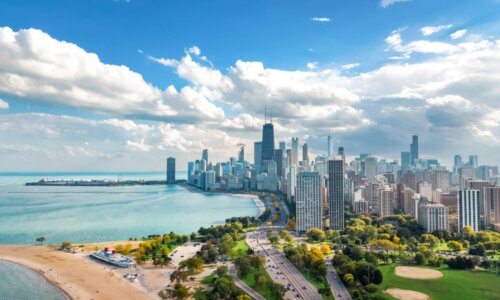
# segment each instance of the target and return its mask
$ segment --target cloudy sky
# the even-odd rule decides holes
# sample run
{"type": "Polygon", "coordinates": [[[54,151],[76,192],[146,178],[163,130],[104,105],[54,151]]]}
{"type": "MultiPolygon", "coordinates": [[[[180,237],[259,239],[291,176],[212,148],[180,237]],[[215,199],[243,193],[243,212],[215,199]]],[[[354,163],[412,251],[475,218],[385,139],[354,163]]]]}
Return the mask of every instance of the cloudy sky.
{"type": "Polygon", "coordinates": [[[249,157],[253,152],[253,141],[260,140],[265,107],[272,111],[276,137],[287,142],[293,136],[307,142],[313,155],[325,154],[328,134],[352,156],[367,153],[390,159],[399,159],[399,153],[408,149],[412,134],[419,134],[421,157],[438,159],[449,166],[454,154],[478,154],[480,164],[500,164],[500,0],[444,1],[440,0],[280,1],[202,1],[94,0],[90,1],[1,1],[0,6],[0,171],[162,171],[166,156],[176,156],[180,169],[185,169],[186,161],[197,159],[203,148],[209,148],[211,161],[226,160],[237,153],[237,143],[246,143],[249,157]]]}

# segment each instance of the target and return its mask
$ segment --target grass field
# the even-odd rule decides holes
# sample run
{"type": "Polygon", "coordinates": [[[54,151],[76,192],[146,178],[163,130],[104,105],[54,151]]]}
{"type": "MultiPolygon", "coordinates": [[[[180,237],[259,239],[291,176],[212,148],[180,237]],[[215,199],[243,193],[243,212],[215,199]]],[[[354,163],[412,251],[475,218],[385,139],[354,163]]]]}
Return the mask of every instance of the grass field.
{"type": "MultiPolygon", "coordinates": [[[[265,285],[257,285],[256,281],[255,280],[255,275],[257,272],[257,270],[254,270],[248,274],[244,277],[243,277],[238,274],[238,277],[263,297],[266,299],[271,300],[280,300],[273,297],[269,289],[267,289],[265,285]]],[[[266,278],[267,276],[267,280],[272,281],[272,280],[267,273],[266,271],[265,273],[266,278]]]]}
{"type": "Polygon", "coordinates": [[[418,291],[428,295],[434,300],[476,299],[487,300],[499,299],[500,291],[500,276],[490,273],[479,271],[453,270],[446,267],[432,268],[441,271],[445,276],[439,279],[425,280],[406,279],[395,275],[393,265],[379,267],[383,274],[384,279],[377,292],[377,294],[387,299],[396,299],[386,294],[382,291],[389,288],[397,288],[418,291]]]}

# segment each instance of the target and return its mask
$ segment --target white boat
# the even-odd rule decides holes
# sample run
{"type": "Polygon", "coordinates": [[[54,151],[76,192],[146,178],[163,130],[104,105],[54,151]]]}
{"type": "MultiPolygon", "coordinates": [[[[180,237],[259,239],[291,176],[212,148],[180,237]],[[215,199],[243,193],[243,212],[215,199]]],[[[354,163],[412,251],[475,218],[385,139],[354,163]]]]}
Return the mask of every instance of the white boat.
{"type": "Polygon", "coordinates": [[[117,254],[115,250],[109,251],[108,247],[107,249],[106,247],[105,249],[91,254],[91,257],[110,264],[116,266],[123,268],[135,267],[136,265],[135,261],[132,260],[127,257],[122,255],[118,253],[117,254]]]}

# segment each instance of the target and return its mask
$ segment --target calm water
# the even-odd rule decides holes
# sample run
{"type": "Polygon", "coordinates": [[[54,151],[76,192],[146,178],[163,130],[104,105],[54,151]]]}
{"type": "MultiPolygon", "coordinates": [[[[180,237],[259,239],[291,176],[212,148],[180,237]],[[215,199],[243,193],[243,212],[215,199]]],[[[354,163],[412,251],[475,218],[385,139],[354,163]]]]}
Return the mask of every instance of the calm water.
{"type": "Polygon", "coordinates": [[[0,299],[32,300],[34,299],[59,300],[67,299],[60,290],[50,284],[42,277],[37,273],[21,265],[6,261],[0,259],[0,299]]]}
{"type": "MultiPolygon", "coordinates": [[[[59,243],[63,241],[70,241],[74,243],[119,240],[135,237],[139,238],[146,235],[167,233],[171,231],[186,234],[196,231],[199,227],[222,223],[227,218],[235,216],[255,216],[259,211],[253,199],[244,198],[221,194],[210,194],[192,193],[179,186],[140,186],[118,187],[58,187],[24,186],[24,183],[38,180],[44,175],[36,174],[0,174],[0,244],[33,244],[38,236],[46,237],[48,243],[59,243]]],[[[116,179],[118,175],[113,173],[79,174],[47,174],[50,179],[72,178],[77,179],[95,178],[100,179],[116,179]]],[[[164,178],[163,173],[122,173],[122,179],[155,179],[160,180],[164,178]]]]}

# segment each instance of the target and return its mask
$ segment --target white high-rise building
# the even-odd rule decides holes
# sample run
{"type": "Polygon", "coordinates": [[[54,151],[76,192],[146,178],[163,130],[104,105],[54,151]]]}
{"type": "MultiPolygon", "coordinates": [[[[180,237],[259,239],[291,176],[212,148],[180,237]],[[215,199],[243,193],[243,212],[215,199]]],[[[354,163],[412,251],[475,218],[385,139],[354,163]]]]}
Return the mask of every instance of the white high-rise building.
{"type": "Polygon", "coordinates": [[[471,226],[474,231],[478,231],[480,227],[480,191],[478,190],[467,189],[458,191],[457,199],[458,219],[458,231],[461,232],[463,228],[467,226],[471,226]]]}
{"type": "Polygon", "coordinates": [[[297,177],[296,165],[292,165],[288,167],[287,178],[287,198],[290,202],[295,196],[297,177]]]}
{"type": "Polygon", "coordinates": [[[425,198],[429,201],[432,201],[433,197],[433,192],[432,194],[433,189],[432,184],[429,183],[424,181],[425,182],[420,182],[418,185],[418,192],[420,193],[421,197],[425,198]]]}
{"type": "Polygon", "coordinates": [[[394,214],[394,192],[392,188],[391,188],[387,185],[384,186],[384,187],[378,190],[378,210],[380,218],[390,216],[394,214]]]}
{"type": "Polygon", "coordinates": [[[321,199],[321,177],[318,172],[302,172],[297,177],[296,200],[296,205],[297,231],[300,233],[304,233],[313,228],[322,228],[322,223],[323,207],[321,199]]]}
{"type": "Polygon", "coordinates": [[[436,231],[447,230],[449,229],[449,208],[441,204],[435,203],[426,203],[419,206],[419,216],[418,221],[425,229],[428,233],[436,231]]]}
{"type": "Polygon", "coordinates": [[[367,179],[371,181],[374,181],[377,174],[377,158],[375,157],[367,157],[364,162],[364,174],[367,179]]]}

